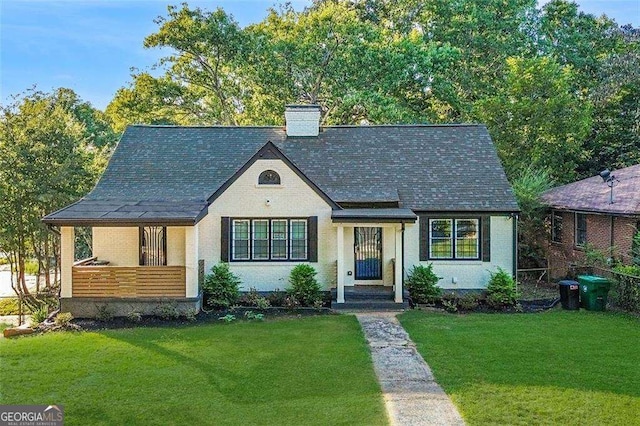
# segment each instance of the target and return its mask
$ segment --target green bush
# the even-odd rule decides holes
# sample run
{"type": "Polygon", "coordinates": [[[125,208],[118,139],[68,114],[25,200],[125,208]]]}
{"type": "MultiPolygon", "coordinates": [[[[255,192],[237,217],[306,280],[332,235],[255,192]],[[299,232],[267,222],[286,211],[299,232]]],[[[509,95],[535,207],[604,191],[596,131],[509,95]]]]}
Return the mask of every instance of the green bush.
{"type": "Polygon", "coordinates": [[[137,323],[141,322],[142,318],[142,314],[138,312],[134,311],[130,312],[126,315],[127,322],[128,321],[133,323],[137,323]]]}
{"type": "Polygon", "coordinates": [[[620,274],[614,274],[614,278],[610,295],[610,299],[613,304],[629,312],[640,312],[640,280],[636,277],[640,277],[640,266],[636,265],[618,265],[613,269],[620,274]]]}
{"type": "Polygon", "coordinates": [[[230,271],[228,263],[219,263],[211,268],[212,273],[207,275],[203,287],[203,291],[207,306],[218,309],[228,308],[236,304],[240,296],[239,287],[241,282],[239,278],[230,271]]]}
{"type": "Polygon", "coordinates": [[[47,318],[49,313],[47,304],[43,304],[41,305],[35,309],[31,315],[31,321],[33,325],[36,325],[42,323],[47,318]]]}
{"type": "Polygon", "coordinates": [[[472,311],[479,306],[479,296],[474,293],[468,293],[461,296],[458,300],[458,306],[463,310],[468,311],[472,311]]]}
{"type": "Polygon", "coordinates": [[[290,286],[287,290],[288,295],[298,304],[302,306],[314,306],[318,300],[321,300],[320,286],[316,279],[317,271],[311,265],[305,264],[299,264],[292,269],[289,279],[290,286]]]}
{"type": "Polygon", "coordinates": [[[429,264],[428,266],[421,265],[415,266],[409,271],[405,285],[409,292],[413,303],[433,303],[441,296],[441,289],[436,285],[441,278],[436,275],[433,271],[433,264],[429,264]]]}
{"type": "Polygon", "coordinates": [[[256,307],[260,309],[265,309],[271,306],[270,301],[266,298],[260,295],[254,287],[251,287],[249,292],[242,297],[241,300],[242,304],[248,306],[252,306],[256,307]]]}
{"type": "Polygon", "coordinates": [[[72,314],[69,312],[61,312],[56,316],[55,320],[55,324],[63,327],[69,325],[74,318],[72,314]]]}
{"type": "Polygon", "coordinates": [[[113,320],[114,316],[114,312],[112,308],[107,304],[105,303],[106,304],[102,304],[96,305],[96,318],[98,321],[107,322],[113,320]]]}
{"type": "Polygon", "coordinates": [[[171,302],[165,302],[167,303],[162,303],[157,306],[154,310],[154,315],[159,318],[165,320],[176,320],[180,317],[180,313],[178,309],[176,304],[171,302]]]}
{"type": "Polygon", "coordinates": [[[487,289],[487,303],[492,307],[497,308],[516,305],[518,295],[513,277],[502,268],[498,267],[496,272],[491,272],[491,277],[487,289]]]}
{"type": "MultiPolygon", "coordinates": [[[[0,315],[19,315],[19,299],[16,297],[12,297],[10,298],[6,298],[0,299],[0,315]]],[[[23,314],[29,314],[30,312],[28,306],[25,304],[22,305],[23,314]]]]}
{"type": "Polygon", "coordinates": [[[287,298],[287,293],[278,289],[275,289],[274,291],[270,293],[267,297],[267,301],[268,301],[270,306],[279,307],[285,306],[284,305],[287,298]]]}

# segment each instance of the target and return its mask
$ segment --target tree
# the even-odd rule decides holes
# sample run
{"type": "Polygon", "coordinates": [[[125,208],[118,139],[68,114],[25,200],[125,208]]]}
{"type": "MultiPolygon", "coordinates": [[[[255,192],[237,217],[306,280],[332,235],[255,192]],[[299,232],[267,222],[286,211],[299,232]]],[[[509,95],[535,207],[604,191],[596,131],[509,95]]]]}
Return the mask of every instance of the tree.
{"type": "Polygon", "coordinates": [[[506,76],[505,87],[496,95],[476,102],[475,113],[486,124],[496,144],[498,152],[508,177],[512,179],[518,176],[529,167],[538,170],[546,170],[551,178],[560,183],[571,182],[576,176],[576,167],[585,157],[582,148],[583,142],[589,131],[591,122],[591,108],[588,102],[579,99],[571,89],[573,76],[571,68],[561,66],[549,58],[524,59],[511,57],[507,62],[509,70],[506,76]]]}
{"type": "Polygon", "coordinates": [[[92,187],[98,172],[95,161],[100,151],[96,150],[92,139],[87,139],[87,127],[77,117],[75,107],[84,105],[71,90],[61,89],[51,94],[47,94],[33,90],[24,95],[15,97],[13,102],[0,110],[0,250],[7,254],[16,272],[12,285],[17,294],[25,299],[28,305],[35,306],[38,302],[37,296],[32,295],[25,283],[25,261],[35,254],[41,269],[45,273],[46,287],[50,287],[49,272],[54,264],[59,265],[54,259],[59,253],[59,242],[41,222],[41,218],[47,213],[65,206],[82,196],[92,187]]]}

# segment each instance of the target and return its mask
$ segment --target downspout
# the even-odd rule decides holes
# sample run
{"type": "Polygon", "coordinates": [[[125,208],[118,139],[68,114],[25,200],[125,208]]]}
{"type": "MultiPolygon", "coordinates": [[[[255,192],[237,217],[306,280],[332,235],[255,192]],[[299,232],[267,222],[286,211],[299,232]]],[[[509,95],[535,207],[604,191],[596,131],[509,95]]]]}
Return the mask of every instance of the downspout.
{"type": "Polygon", "coordinates": [[[401,280],[403,297],[403,302],[404,300],[405,282],[405,223],[401,221],[401,229],[402,233],[401,242],[401,253],[402,259],[401,270],[402,276],[401,280]]]}
{"type": "Polygon", "coordinates": [[[516,288],[516,292],[518,285],[518,274],[517,276],[518,265],[518,214],[513,212],[512,216],[513,222],[513,239],[512,237],[513,244],[513,249],[512,247],[513,254],[513,271],[515,278],[516,288]]]}
{"type": "Polygon", "coordinates": [[[610,217],[610,260],[611,258],[610,266],[613,261],[614,255],[614,217],[612,214],[610,217]]]}

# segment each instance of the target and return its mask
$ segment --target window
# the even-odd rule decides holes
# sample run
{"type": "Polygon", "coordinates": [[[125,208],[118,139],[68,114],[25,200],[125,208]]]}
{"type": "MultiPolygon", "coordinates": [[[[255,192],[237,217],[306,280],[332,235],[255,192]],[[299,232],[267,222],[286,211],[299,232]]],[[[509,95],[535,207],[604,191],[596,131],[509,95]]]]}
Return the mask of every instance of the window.
{"type": "Polygon", "coordinates": [[[587,241],[587,214],[575,213],[575,245],[580,247],[585,245],[587,241]]]}
{"type": "Polygon", "coordinates": [[[166,255],[166,227],[156,226],[151,226],[147,227],[139,227],[140,257],[139,264],[142,266],[164,266],[167,264],[166,255]]]}
{"type": "Polygon", "coordinates": [[[560,212],[553,211],[551,217],[551,238],[553,242],[558,242],[558,243],[562,242],[562,234],[563,218],[560,212]]]}
{"type": "Polygon", "coordinates": [[[302,219],[273,218],[274,219],[233,219],[231,229],[231,261],[272,261],[309,260],[308,247],[308,219],[302,219]]]}
{"type": "Polygon", "coordinates": [[[281,183],[280,177],[278,173],[272,170],[267,170],[262,172],[259,176],[258,183],[260,185],[280,185],[281,183]]]}
{"type": "Polygon", "coordinates": [[[429,219],[429,259],[479,259],[479,219],[429,219]]]}

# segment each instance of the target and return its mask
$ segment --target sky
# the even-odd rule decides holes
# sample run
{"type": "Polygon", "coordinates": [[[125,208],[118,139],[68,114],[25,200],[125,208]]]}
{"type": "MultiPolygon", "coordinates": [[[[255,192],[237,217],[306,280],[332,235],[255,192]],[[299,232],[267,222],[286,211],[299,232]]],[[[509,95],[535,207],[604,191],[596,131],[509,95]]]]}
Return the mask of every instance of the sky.
{"type": "MultiPolygon", "coordinates": [[[[148,70],[165,52],[160,49],[144,49],[143,41],[146,36],[155,32],[158,28],[153,19],[166,15],[167,4],[180,4],[183,0],[0,0],[0,103],[4,104],[10,101],[10,96],[21,93],[35,85],[39,90],[50,91],[60,87],[72,88],[83,100],[102,110],[106,107],[118,89],[131,81],[131,69],[148,70]]],[[[266,16],[268,8],[278,5],[278,0],[198,0],[188,2],[191,7],[197,6],[207,10],[221,7],[230,14],[243,26],[260,21],[266,16]]],[[[605,14],[621,25],[630,24],[640,28],[640,0],[577,0],[580,10],[598,16],[605,14]]],[[[288,0],[299,11],[310,4],[312,0],[288,0]]]]}

